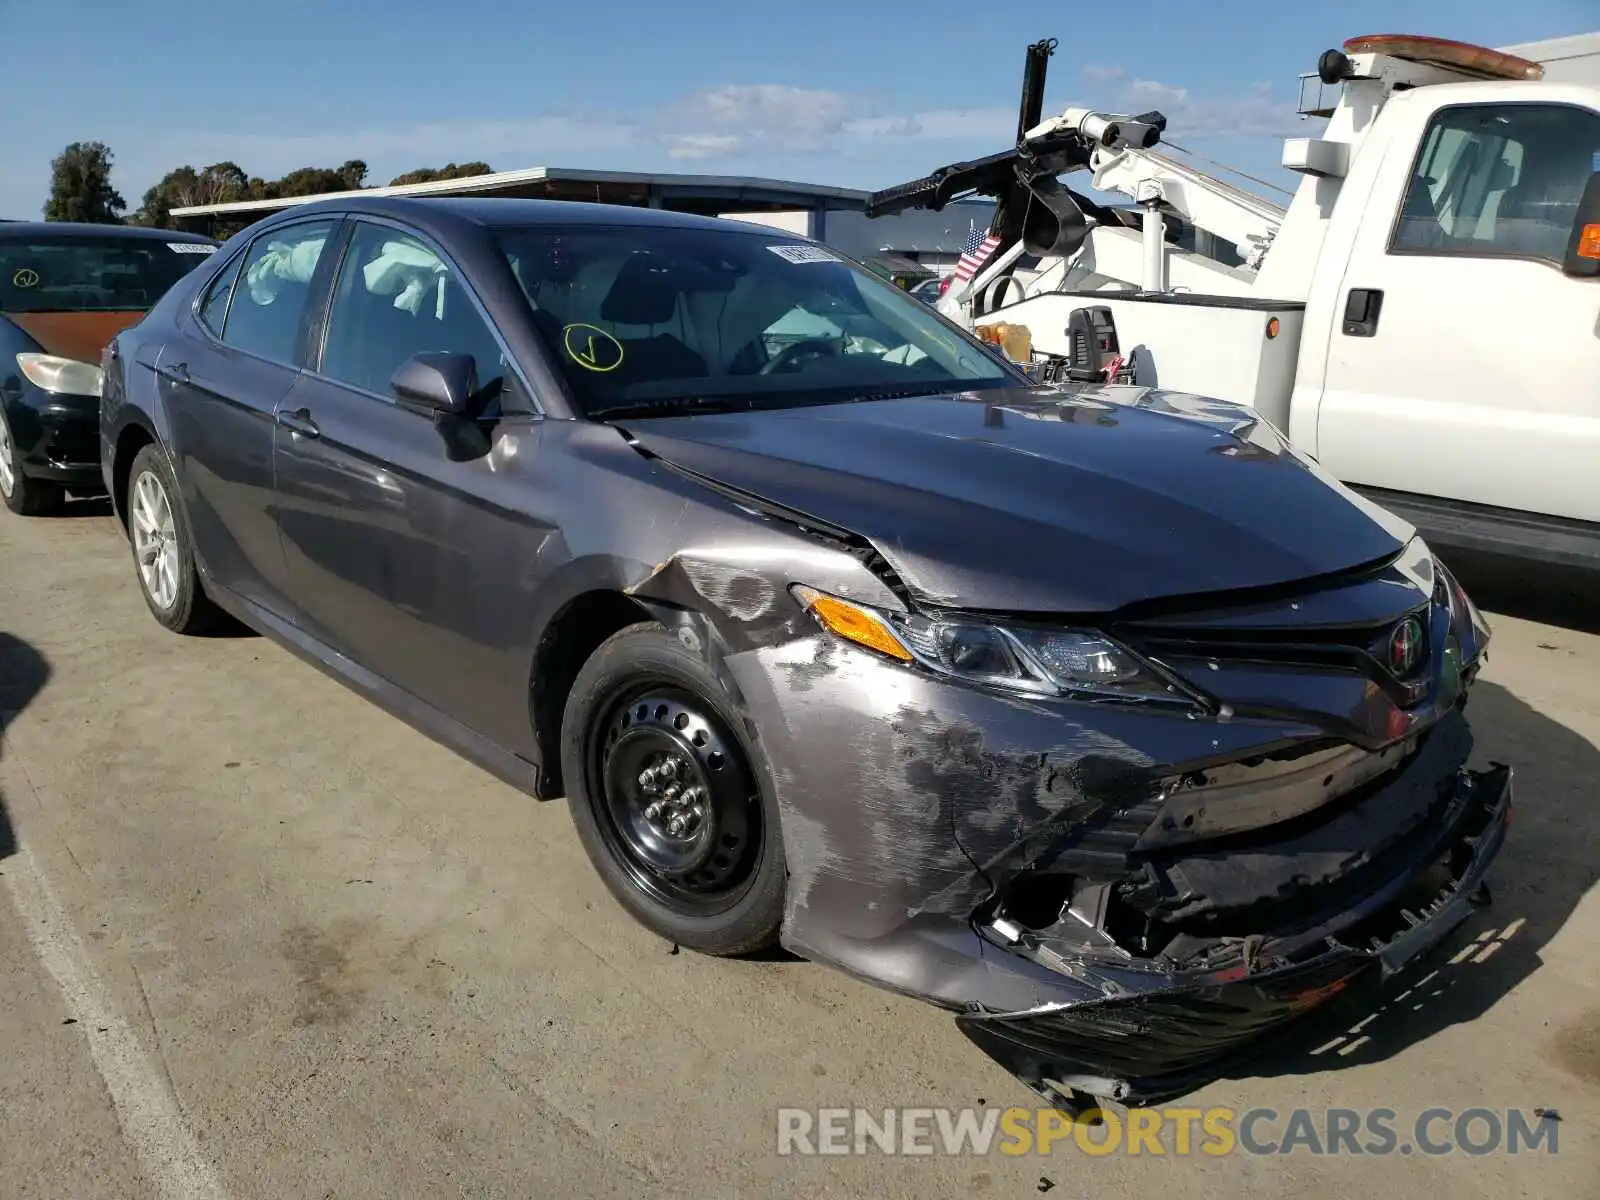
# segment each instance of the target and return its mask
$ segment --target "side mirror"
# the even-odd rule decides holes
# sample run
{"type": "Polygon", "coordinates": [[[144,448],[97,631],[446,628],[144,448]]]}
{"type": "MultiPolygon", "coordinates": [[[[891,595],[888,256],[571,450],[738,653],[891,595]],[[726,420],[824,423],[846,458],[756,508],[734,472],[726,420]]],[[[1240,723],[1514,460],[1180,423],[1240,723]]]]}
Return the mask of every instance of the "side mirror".
{"type": "Polygon", "coordinates": [[[1563,263],[1563,273],[1571,277],[1590,278],[1600,276],[1600,171],[1596,171],[1589,179],[1578,205],[1572,232],[1563,263]]]}
{"type": "Polygon", "coordinates": [[[426,351],[415,355],[402,364],[391,377],[391,387],[401,404],[423,410],[437,417],[447,415],[463,415],[476,388],[476,369],[472,355],[452,352],[426,351]]]}

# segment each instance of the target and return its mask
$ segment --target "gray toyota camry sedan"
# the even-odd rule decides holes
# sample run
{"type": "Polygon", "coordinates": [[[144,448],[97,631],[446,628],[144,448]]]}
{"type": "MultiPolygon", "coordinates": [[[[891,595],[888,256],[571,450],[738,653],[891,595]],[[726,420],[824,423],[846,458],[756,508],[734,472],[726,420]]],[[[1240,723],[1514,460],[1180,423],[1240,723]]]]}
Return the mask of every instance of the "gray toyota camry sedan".
{"type": "Polygon", "coordinates": [[[1465,704],[1490,632],[1459,584],[1410,528],[1334,483],[1247,409],[1147,388],[1041,385],[913,298],[820,244],[733,221],[564,202],[369,198],[307,203],[239,233],[106,349],[100,423],[103,472],[132,545],[132,574],[157,622],[184,633],[231,614],[535,797],[564,797],[585,849],[620,904],[661,936],[706,954],[744,954],[776,942],[951,1012],[970,1039],[1063,1109],[1181,1095],[1342,989],[1375,984],[1432,947],[1488,895],[1482,881],[1509,821],[1510,769],[1471,770],[1465,704]]]}

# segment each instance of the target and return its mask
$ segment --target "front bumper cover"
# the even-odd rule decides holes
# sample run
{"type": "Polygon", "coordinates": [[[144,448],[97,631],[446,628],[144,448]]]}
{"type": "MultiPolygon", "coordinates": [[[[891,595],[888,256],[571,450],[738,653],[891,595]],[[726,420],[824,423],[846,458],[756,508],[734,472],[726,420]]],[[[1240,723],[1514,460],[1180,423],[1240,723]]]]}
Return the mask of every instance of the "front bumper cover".
{"type": "Polygon", "coordinates": [[[24,475],[73,487],[98,490],[101,484],[98,399],[94,398],[51,394],[25,381],[21,394],[6,398],[6,416],[24,475]]]}
{"type": "Polygon", "coordinates": [[[1440,943],[1482,901],[1484,877],[1504,841],[1512,806],[1512,772],[1507,766],[1459,775],[1449,824],[1442,829],[1425,868],[1441,864],[1449,880],[1415,907],[1409,894],[1420,873],[1405,873],[1335,920],[1303,934],[1253,945],[1244,964],[1205,972],[1158,974],[1134,987],[1122,976],[1123,996],[1009,1012],[967,1012],[956,1019],[966,1037],[1052,1103],[1078,1109],[1103,1099],[1133,1105],[1164,1101],[1193,1090],[1262,1051],[1266,1036],[1286,1032],[1320,1004],[1353,987],[1376,985],[1440,943]]]}

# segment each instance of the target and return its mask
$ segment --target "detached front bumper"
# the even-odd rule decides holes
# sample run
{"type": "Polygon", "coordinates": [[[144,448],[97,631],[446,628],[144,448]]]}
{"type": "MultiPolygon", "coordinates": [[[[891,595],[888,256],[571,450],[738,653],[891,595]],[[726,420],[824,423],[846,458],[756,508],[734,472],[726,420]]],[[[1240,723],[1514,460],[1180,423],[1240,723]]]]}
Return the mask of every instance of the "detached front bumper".
{"type": "Polygon", "coordinates": [[[1465,919],[1480,900],[1485,875],[1504,842],[1512,805],[1511,768],[1498,766],[1486,772],[1462,772],[1450,805],[1451,819],[1421,853],[1423,868],[1403,873],[1355,907],[1314,929],[1247,947],[1244,963],[1210,971],[1154,974],[1142,982],[1128,971],[1105,983],[1120,995],[1077,1003],[1048,1004],[1017,1012],[968,1012],[957,1017],[959,1027],[980,1048],[1053,1103],[1071,1107],[1106,1099],[1132,1105],[1160,1102],[1191,1091],[1262,1050],[1264,1038],[1286,1031],[1314,1009],[1350,987],[1376,985],[1439,943],[1465,919]],[[1430,869],[1442,874],[1443,886],[1417,894],[1430,869]]]}

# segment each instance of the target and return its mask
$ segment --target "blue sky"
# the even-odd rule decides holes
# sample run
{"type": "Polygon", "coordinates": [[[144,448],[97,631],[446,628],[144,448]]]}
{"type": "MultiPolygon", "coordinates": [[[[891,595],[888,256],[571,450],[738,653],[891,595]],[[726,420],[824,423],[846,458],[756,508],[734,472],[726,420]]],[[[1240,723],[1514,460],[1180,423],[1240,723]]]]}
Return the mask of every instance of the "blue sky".
{"type": "Polygon", "coordinates": [[[1159,107],[1169,115],[1173,141],[1271,180],[1293,182],[1276,165],[1281,136],[1295,133],[1296,76],[1313,68],[1319,51],[1361,32],[1413,32],[1495,46],[1600,28],[1594,0],[1423,0],[1304,5],[1238,0],[1086,7],[1057,0],[954,4],[946,0],[792,1],[780,6],[602,0],[560,5],[512,0],[322,0],[138,0],[0,0],[0,71],[9,95],[0,137],[0,217],[37,218],[47,190],[50,158],[71,140],[105,140],[115,154],[114,181],[131,208],[168,168],[231,159],[258,176],[363,158],[375,183],[414,167],[483,158],[497,169],[541,165],[764,175],[865,188],[895,183],[952,160],[1002,148],[1012,137],[1024,47],[1039,37],[1057,37],[1048,106],[1159,107]]]}

